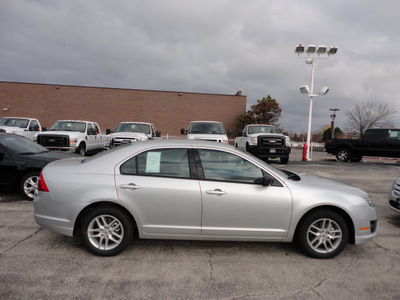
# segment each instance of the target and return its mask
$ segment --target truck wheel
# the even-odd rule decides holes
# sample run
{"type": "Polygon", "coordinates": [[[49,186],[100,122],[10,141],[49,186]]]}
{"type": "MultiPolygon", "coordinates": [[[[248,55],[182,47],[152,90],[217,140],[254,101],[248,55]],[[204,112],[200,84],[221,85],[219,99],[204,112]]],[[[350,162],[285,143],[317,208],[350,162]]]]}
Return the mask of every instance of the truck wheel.
{"type": "Polygon", "coordinates": [[[76,153],[82,154],[80,155],[84,156],[86,155],[86,148],[84,143],[82,141],[76,151],[76,153]]]}
{"type": "Polygon", "coordinates": [[[362,156],[361,155],[357,155],[353,157],[349,160],[352,162],[360,162],[362,160],[362,156]]]}
{"type": "Polygon", "coordinates": [[[281,164],[287,164],[289,160],[289,157],[281,157],[280,160],[281,164]]]}
{"type": "Polygon", "coordinates": [[[340,149],[336,154],[337,161],[338,160],[344,162],[345,162],[349,161],[351,157],[351,153],[348,149],[344,148],[342,149],[340,149]]]}

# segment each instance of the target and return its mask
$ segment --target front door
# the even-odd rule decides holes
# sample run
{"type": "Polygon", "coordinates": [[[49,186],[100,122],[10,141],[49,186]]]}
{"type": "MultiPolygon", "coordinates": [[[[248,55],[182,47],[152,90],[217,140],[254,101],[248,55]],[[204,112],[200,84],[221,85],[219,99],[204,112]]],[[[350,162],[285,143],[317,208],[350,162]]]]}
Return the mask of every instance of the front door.
{"type": "Polygon", "coordinates": [[[202,235],[267,237],[276,238],[286,236],[289,228],[292,211],[292,199],[291,194],[287,187],[277,181],[272,186],[263,186],[253,182],[266,174],[259,167],[236,155],[220,151],[199,149],[198,151],[204,173],[204,180],[200,181],[203,204],[202,235]]]}

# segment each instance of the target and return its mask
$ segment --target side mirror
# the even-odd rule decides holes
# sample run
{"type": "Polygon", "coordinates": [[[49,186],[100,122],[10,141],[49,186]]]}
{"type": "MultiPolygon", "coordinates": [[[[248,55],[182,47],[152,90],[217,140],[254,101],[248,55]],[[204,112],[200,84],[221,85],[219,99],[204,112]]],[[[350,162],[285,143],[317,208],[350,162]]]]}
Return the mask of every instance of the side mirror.
{"type": "Polygon", "coordinates": [[[5,154],[5,153],[0,152],[0,161],[2,161],[5,154]]]}
{"type": "Polygon", "coordinates": [[[230,128],[227,132],[228,137],[229,136],[232,135],[232,130],[230,128]]]}
{"type": "Polygon", "coordinates": [[[268,176],[264,176],[260,178],[259,178],[254,181],[255,184],[258,184],[264,186],[268,186],[272,185],[272,184],[274,180],[274,179],[268,176]]]}
{"type": "Polygon", "coordinates": [[[42,131],[47,131],[47,127],[42,127],[42,131]]]}
{"type": "Polygon", "coordinates": [[[112,134],[111,133],[111,129],[107,128],[109,129],[106,129],[106,135],[112,134]]]}
{"type": "Polygon", "coordinates": [[[180,131],[182,135],[187,133],[185,129],[183,128],[181,128],[181,131],[180,131]]]}
{"type": "Polygon", "coordinates": [[[156,134],[155,132],[156,137],[161,137],[161,131],[156,131],[156,134]]]}
{"type": "Polygon", "coordinates": [[[282,133],[286,136],[289,136],[288,132],[286,132],[282,133]]]}
{"type": "Polygon", "coordinates": [[[243,131],[241,130],[238,131],[238,136],[243,136],[243,131]]]}

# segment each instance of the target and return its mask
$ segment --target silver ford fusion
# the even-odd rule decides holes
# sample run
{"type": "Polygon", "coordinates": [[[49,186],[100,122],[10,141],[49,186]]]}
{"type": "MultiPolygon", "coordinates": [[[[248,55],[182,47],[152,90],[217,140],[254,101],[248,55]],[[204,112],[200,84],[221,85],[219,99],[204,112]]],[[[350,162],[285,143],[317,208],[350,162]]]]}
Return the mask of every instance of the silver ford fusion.
{"type": "Polygon", "coordinates": [[[314,258],[330,258],[340,253],[348,242],[358,244],[371,240],[377,233],[378,222],[374,203],[365,191],[345,184],[321,177],[278,170],[253,156],[228,145],[213,142],[184,140],[151,140],[119,147],[89,158],[76,158],[52,162],[43,169],[39,183],[39,194],[34,201],[35,219],[39,225],[59,233],[70,236],[79,235],[87,249],[96,255],[109,256],[118,254],[130,244],[134,235],[144,239],[226,240],[235,241],[295,242],[304,253],[314,258]]]}

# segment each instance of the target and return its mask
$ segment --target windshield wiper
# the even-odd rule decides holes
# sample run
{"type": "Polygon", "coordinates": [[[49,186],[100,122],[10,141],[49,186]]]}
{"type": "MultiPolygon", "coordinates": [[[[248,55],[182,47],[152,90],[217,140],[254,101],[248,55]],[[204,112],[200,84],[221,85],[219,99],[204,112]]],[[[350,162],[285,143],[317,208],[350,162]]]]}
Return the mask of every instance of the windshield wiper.
{"type": "Polygon", "coordinates": [[[280,170],[289,176],[286,178],[294,181],[300,181],[301,179],[302,178],[298,175],[290,171],[284,170],[280,170]]]}

